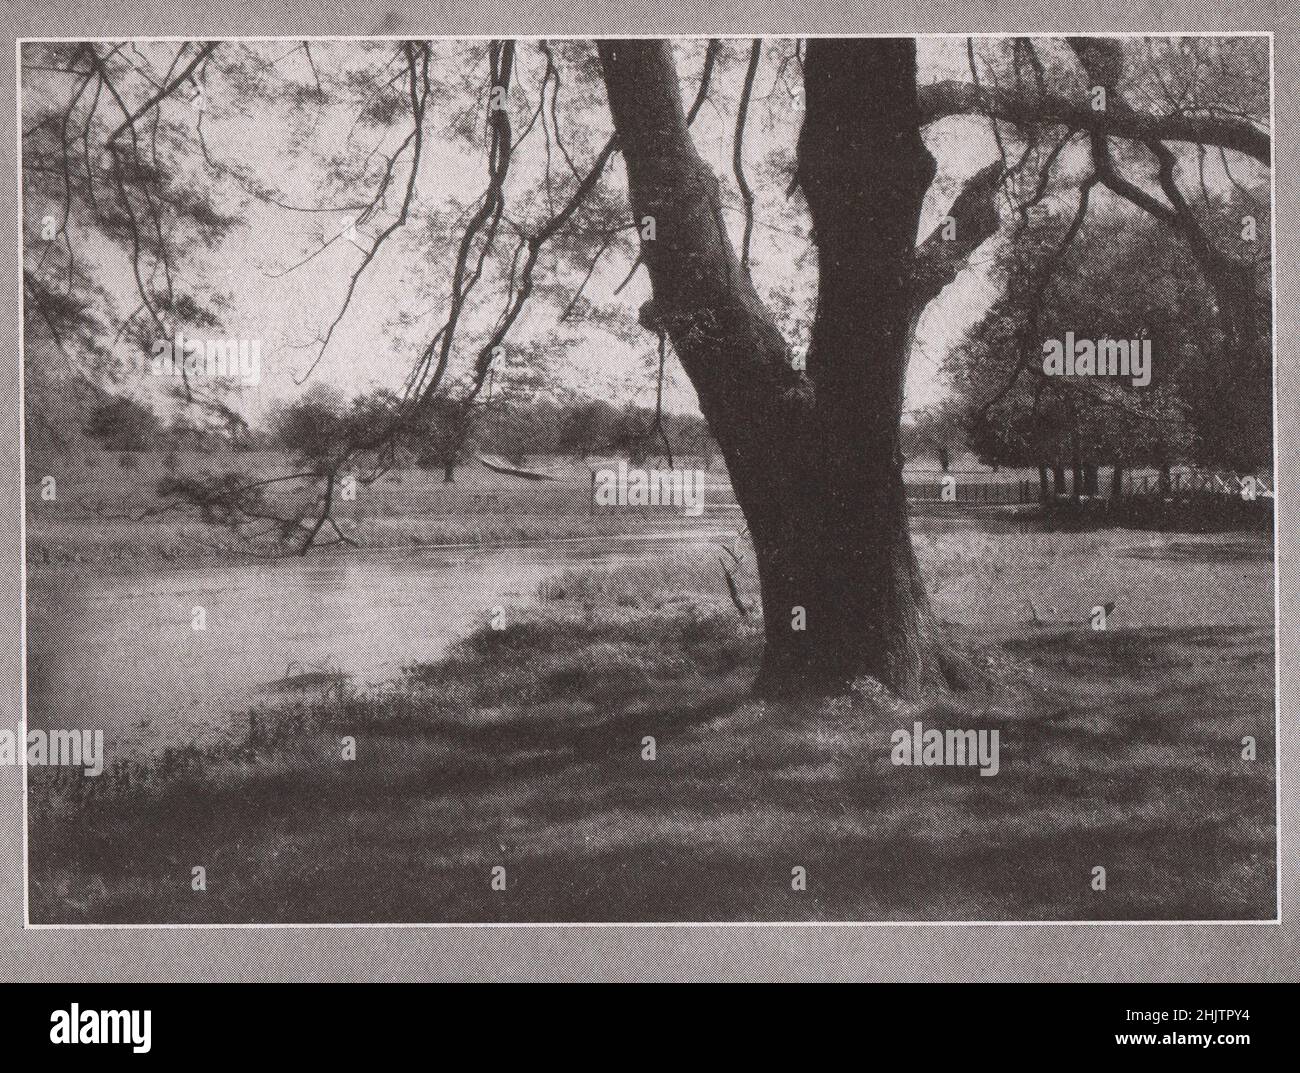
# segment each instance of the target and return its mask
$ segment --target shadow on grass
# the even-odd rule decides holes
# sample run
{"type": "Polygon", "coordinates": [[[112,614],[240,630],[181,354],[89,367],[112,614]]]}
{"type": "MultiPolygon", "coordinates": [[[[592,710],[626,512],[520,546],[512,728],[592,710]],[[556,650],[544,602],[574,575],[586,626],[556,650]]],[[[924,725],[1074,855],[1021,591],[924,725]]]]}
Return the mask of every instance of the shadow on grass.
{"type": "Polygon", "coordinates": [[[619,607],[551,607],[504,630],[475,633],[440,664],[412,668],[399,688],[285,705],[262,714],[244,741],[162,767],[117,769],[94,781],[43,768],[30,772],[32,918],[42,922],[404,922],[774,920],[1254,919],[1274,916],[1272,639],[1270,631],[1218,629],[975,633],[1000,684],[995,692],[943,697],[917,708],[881,702],[871,689],[819,703],[755,701],[748,692],[759,650],[759,634],[724,609],[685,604],[654,613],[619,607]],[[999,730],[1002,768],[994,778],[967,767],[896,767],[890,760],[892,733],[920,721],[927,727],[999,730]],[[206,868],[206,891],[191,890],[192,868],[206,868]],[[795,868],[806,869],[807,890],[791,889],[795,868]],[[1106,868],[1106,891],[1092,889],[1095,867],[1106,868]],[[1256,739],[1255,760],[1241,757],[1246,735],[1256,739]],[[356,740],[356,759],[343,759],[344,738],[356,740]],[[491,888],[497,867],[504,869],[504,891],[491,888]]]}

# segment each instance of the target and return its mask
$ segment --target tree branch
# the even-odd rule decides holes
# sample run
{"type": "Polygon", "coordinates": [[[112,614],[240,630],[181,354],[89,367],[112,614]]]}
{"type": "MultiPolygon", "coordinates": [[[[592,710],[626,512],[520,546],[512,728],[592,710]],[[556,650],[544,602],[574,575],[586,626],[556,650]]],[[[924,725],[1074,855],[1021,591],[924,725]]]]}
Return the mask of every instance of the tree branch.
{"type": "Polygon", "coordinates": [[[969,179],[954,201],[948,213],[955,235],[951,238],[945,238],[946,223],[942,221],[917,249],[913,269],[913,310],[918,313],[941,293],[960,273],[973,251],[997,231],[1000,219],[997,209],[997,193],[1005,171],[1002,161],[998,160],[986,166],[969,179]]]}
{"type": "Polygon", "coordinates": [[[746,178],[743,160],[743,145],[747,115],[762,47],[762,39],[755,39],[752,43],[740,98],[738,104],[733,143],[732,165],[737,184],[743,202],[745,222],[741,248],[741,268],[749,276],[750,246],[754,223],[754,194],[746,178]]]}
{"type": "Polygon", "coordinates": [[[951,116],[969,114],[990,116],[1013,124],[1023,129],[1044,125],[1070,127],[1094,134],[1113,136],[1141,142],[1152,140],[1175,141],[1217,146],[1240,152],[1268,165],[1271,161],[1271,135],[1255,123],[1234,117],[1206,114],[1181,114],[1155,115],[1136,111],[1094,110],[1088,100],[1030,86],[993,88],[956,80],[946,80],[918,87],[923,124],[927,125],[951,116]]]}

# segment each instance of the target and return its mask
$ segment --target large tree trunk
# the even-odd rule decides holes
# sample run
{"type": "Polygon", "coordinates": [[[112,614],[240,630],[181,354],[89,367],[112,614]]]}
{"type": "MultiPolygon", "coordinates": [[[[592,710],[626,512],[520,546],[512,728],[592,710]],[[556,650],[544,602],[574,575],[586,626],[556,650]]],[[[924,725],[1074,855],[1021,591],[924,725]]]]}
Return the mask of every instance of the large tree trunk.
{"type": "Polygon", "coordinates": [[[809,41],[805,63],[806,113],[799,144],[799,180],[812,211],[821,283],[806,376],[793,370],[787,345],[736,257],[723,225],[717,180],[696,151],[687,131],[671,49],[664,41],[601,42],[600,53],[612,114],[627,168],[630,200],[637,222],[654,216],[656,237],[642,246],[654,293],[641,321],[668,332],[724,457],[754,543],[762,591],[766,640],[760,686],[824,691],[866,674],[904,695],[952,678],[909,539],[899,434],[912,290],[912,266],[920,208],[935,167],[919,135],[914,45],[904,40],[809,41]]]}

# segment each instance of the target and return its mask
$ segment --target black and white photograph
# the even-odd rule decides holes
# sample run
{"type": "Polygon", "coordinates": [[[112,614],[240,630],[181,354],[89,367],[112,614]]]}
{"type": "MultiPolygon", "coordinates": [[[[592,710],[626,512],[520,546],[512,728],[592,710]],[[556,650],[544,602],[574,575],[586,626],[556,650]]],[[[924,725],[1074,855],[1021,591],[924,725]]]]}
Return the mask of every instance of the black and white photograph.
{"type": "Polygon", "coordinates": [[[23,721],[0,734],[0,760],[23,768],[24,910],[30,927],[444,925],[1248,923],[1280,920],[1274,311],[1273,37],[1267,33],[990,34],[687,36],[80,37],[20,40],[17,70],[21,215],[23,721]]]}

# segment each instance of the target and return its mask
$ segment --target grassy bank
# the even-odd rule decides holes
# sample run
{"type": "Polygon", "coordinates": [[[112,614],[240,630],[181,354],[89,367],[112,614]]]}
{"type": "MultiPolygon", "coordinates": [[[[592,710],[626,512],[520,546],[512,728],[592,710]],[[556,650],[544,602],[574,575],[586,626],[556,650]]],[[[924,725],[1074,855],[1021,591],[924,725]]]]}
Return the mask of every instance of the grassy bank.
{"type": "MultiPolygon", "coordinates": [[[[262,553],[234,537],[227,529],[194,521],[135,522],[65,521],[48,525],[36,522],[27,528],[27,564],[34,571],[55,568],[100,568],[126,569],[237,561],[262,553]]],[[[701,523],[630,515],[579,517],[557,515],[549,517],[505,516],[424,519],[416,517],[367,520],[350,524],[345,531],[360,549],[386,549],[468,545],[499,546],[589,537],[634,535],[682,529],[692,524],[704,529],[717,523],[711,520],[701,523]]]]}
{"type": "MultiPolygon", "coordinates": [[[[933,538],[919,547],[941,614],[989,672],[992,689],[907,707],[889,702],[865,680],[851,697],[798,704],[754,700],[748,691],[759,653],[759,628],[729,605],[715,558],[701,553],[561,576],[545,584],[541,606],[502,630],[474,633],[439,664],[412,668],[392,687],[362,695],[343,688],[252,715],[244,739],[208,751],[175,753],[147,767],[119,765],[96,781],[41,768],[29,771],[31,902],[34,921],[513,921],[791,919],[1231,919],[1273,916],[1274,789],[1271,557],[1264,541],[1098,534],[1082,537],[933,538]],[[891,733],[918,720],[932,727],[1000,730],[1001,772],[990,779],[969,768],[901,768],[890,763],[891,733]],[[1087,609],[1099,592],[1119,600],[1107,632],[1087,629],[1087,609]],[[791,890],[792,867],[807,868],[808,890],[791,890]],[[206,868],[207,891],[191,891],[193,866],[206,868]],[[1107,868],[1107,890],[1092,890],[1093,867],[1107,868]],[[506,868],[506,891],[491,890],[493,867],[506,868]],[[1242,760],[1242,737],[1256,738],[1257,759],[1242,760]],[[343,738],[355,738],[356,759],[343,759],[343,738]],[[646,736],[655,738],[656,759],[642,759],[646,736]]],[[[741,573],[741,592],[753,593],[753,573],[741,573]]]]}
{"type": "MultiPolygon", "coordinates": [[[[294,471],[292,460],[272,451],[212,456],[106,453],[34,459],[27,472],[27,565],[32,569],[107,566],[125,568],[238,560],[242,556],[285,551],[266,540],[251,543],[225,526],[205,523],[191,511],[152,513],[162,505],[154,491],[167,475],[235,472],[250,481],[294,471]],[[42,477],[54,475],[56,499],[42,498],[42,477]]],[[[544,459],[541,463],[558,481],[528,481],[490,471],[475,461],[457,468],[455,484],[444,483],[441,470],[397,469],[355,490],[355,499],[337,499],[333,513],[346,536],[360,548],[383,549],[445,545],[502,545],[610,535],[630,535],[692,527],[715,528],[721,515],[734,524],[722,501],[731,502],[725,475],[713,474],[704,518],[682,518],[680,510],[626,509],[607,513],[592,508],[589,468],[567,459],[544,459]]],[[[313,516],[312,492],[294,485],[278,486],[271,503],[279,514],[313,516]]]]}
{"type": "MultiPolygon", "coordinates": [[[[557,480],[529,481],[491,471],[474,460],[456,468],[454,484],[445,484],[441,470],[397,468],[369,484],[357,486],[354,500],[337,499],[333,513],[347,537],[361,548],[382,549],[455,544],[505,544],[695,528],[743,527],[725,469],[718,462],[707,472],[703,516],[689,519],[675,508],[592,508],[591,467],[568,458],[544,457],[532,462],[557,480]]],[[[236,560],[252,551],[278,551],[267,542],[253,546],[224,526],[205,524],[192,510],[155,514],[162,504],[155,493],[161,480],[170,476],[233,472],[250,482],[292,472],[298,467],[282,453],[266,451],[212,455],[94,452],[71,456],[51,455],[28,460],[26,507],[27,563],[32,570],[109,566],[120,569],[236,560]],[[43,497],[43,479],[54,477],[55,499],[43,497]]],[[[315,517],[314,490],[286,483],[269,493],[277,514],[315,517]]],[[[962,475],[965,481],[1016,479],[1013,472],[962,475]]],[[[915,478],[930,480],[930,470],[919,470],[915,478]]]]}

